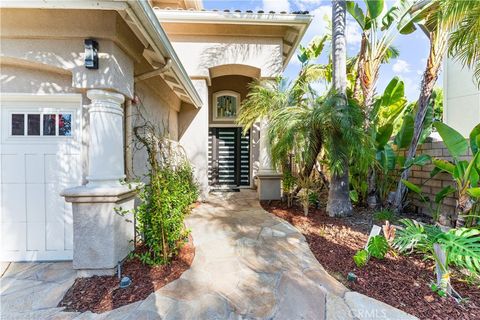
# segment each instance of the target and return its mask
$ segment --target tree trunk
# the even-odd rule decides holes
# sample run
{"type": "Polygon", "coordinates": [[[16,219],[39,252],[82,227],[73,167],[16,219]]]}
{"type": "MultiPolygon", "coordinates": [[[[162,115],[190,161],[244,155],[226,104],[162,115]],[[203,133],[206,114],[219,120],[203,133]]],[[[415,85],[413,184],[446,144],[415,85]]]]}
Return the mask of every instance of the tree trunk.
{"type": "MultiPolygon", "coordinates": [[[[430,36],[430,50],[425,71],[423,75],[420,95],[417,104],[418,109],[415,116],[414,127],[414,134],[407,153],[406,162],[415,157],[420,138],[423,130],[423,124],[428,108],[430,98],[437,80],[441,65],[446,52],[447,33],[438,36],[444,38],[444,44],[442,40],[434,39],[436,35],[432,34],[430,36]],[[436,46],[440,43],[439,48],[436,46]]],[[[408,168],[402,172],[395,196],[394,205],[394,211],[401,212],[403,208],[403,205],[407,190],[406,186],[400,180],[407,180],[410,172],[410,168],[408,168]]]]}
{"type": "MultiPolygon", "coordinates": [[[[343,103],[346,103],[346,88],[347,84],[346,63],[346,40],[345,36],[346,24],[346,1],[342,0],[332,0],[332,52],[333,74],[333,88],[336,93],[344,96],[343,103]]],[[[327,207],[327,211],[330,216],[346,216],[352,214],[352,206],[349,195],[348,161],[344,161],[343,170],[342,174],[333,173],[330,182],[330,186],[327,207]]]]}

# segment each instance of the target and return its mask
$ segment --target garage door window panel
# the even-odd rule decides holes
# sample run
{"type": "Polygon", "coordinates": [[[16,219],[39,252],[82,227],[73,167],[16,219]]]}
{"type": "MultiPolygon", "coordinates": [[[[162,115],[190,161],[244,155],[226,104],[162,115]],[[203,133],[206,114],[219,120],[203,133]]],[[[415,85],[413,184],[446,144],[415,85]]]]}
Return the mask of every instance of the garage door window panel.
{"type": "Polygon", "coordinates": [[[25,132],[25,115],[23,114],[12,114],[12,118],[11,122],[12,130],[11,134],[15,136],[19,136],[17,135],[23,136],[25,132]]]}
{"type": "Polygon", "coordinates": [[[43,117],[43,135],[46,136],[55,136],[56,134],[56,115],[54,114],[44,114],[43,117]]]}

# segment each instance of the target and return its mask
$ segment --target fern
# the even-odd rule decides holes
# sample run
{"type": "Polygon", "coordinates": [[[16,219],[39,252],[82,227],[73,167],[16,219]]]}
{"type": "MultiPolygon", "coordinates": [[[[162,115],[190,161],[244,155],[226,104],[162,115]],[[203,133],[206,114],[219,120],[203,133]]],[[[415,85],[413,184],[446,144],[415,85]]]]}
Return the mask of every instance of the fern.
{"type": "Polygon", "coordinates": [[[373,237],[369,240],[367,247],[368,253],[372,256],[378,259],[383,259],[388,251],[389,247],[387,240],[382,236],[378,235],[373,237]]]}

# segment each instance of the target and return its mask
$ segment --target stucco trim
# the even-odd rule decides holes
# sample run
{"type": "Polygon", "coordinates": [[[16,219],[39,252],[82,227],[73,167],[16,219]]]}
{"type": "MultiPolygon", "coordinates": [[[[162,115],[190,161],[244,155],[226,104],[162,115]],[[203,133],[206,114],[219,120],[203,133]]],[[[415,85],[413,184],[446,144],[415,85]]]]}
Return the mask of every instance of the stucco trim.
{"type": "Polygon", "coordinates": [[[59,94],[57,93],[53,94],[21,93],[2,93],[0,96],[0,101],[25,101],[29,102],[33,101],[40,102],[65,102],[82,103],[82,95],[77,93],[59,94]]]}
{"type": "Polygon", "coordinates": [[[48,64],[43,63],[36,61],[29,60],[16,57],[6,56],[0,56],[0,65],[8,65],[18,67],[22,67],[37,70],[49,72],[65,75],[72,76],[71,70],[63,68],[48,64]]]}
{"type": "Polygon", "coordinates": [[[261,75],[261,70],[258,68],[253,66],[241,64],[225,64],[216,66],[209,68],[210,78],[212,78],[230,75],[240,75],[256,79],[259,79],[261,75]]]}

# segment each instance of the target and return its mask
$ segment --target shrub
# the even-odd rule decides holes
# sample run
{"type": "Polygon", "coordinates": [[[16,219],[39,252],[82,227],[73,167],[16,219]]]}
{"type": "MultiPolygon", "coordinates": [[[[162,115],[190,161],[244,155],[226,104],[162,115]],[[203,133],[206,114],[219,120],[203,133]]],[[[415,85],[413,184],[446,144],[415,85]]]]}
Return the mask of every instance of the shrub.
{"type": "Polygon", "coordinates": [[[146,150],[148,157],[148,172],[145,177],[146,182],[139,195],[141,202],[134,210],[136,221],[136,232],[141,235],[143,244],[146,250],[135,254],[143,263],[152,265],[169,263],[187,239],[189,231],[185,229],[184,219],[190,210],[190,206],[199,196],[198,186],[194,179],[193,172],[182,148],[171,141],[158,134],[155,126],[147,122],[144,126],[134,127],[134,133],[136,138],[146,150]]]}
{"type": "Polygon", "coordinates": [[[150,182],[143,189],[140,194],[141,204],[135,209],[135,213],[137,224],[137,230],[142,236],[144,244],[147,250],[144,252],[136,254],[143,263],[152,265],[169,263],[187,238],[188,232],[184,226],[184,218],[189,212],[191,203],[197,199],[198,195],[198,189],[194,181],[191,167],[188,163],[184,163],[174,168],[168,166],[159,169],[155,172],[150,174],[150,182]]]}
{"type": "Polygon", "coordinates": [[[383,209],[374,213],[373,217],[375,221],[383,222],[387,221],[394,222],[398,219],[397,218],[395,214],[392,210],[387,209],[383,209]]]}

